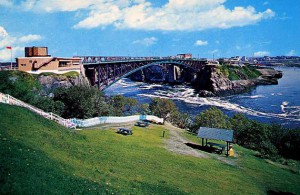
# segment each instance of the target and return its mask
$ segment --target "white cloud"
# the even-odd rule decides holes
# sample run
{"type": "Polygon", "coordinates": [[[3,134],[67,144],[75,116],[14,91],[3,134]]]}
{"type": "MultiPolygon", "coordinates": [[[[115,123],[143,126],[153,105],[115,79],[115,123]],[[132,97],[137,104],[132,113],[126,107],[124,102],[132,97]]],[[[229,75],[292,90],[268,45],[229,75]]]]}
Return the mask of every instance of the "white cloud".
{"type": "Polygon", "coordinates": [[[89,14],[89,17],[81,21],[73,27],[76,28],[85,28],[89,29],[94,28],[100,26],[105,26],[111,24],[115,22],[120,18],[121,18],[122,14],[118,6],[109,4],[104,4],[104,5],[96,10],[92,10],[89,14]]]}
{"type": "Polygon", "coordinates": [[[18,56],[25,55],[23,54],[24,52],[24,47],[16,46],[15,48],[14,46],[12,50],[11,50],[4,48],[0,49],[0,61],[10,61],[11,59],[11,51],[12,53],[12,59],[14,62],[14,58],[18,56]]]}
{"type": "Polygon", "coordinates": [[[219,51],[220,50],[216,49],[209,52],[212,54],[219,52],[219,51]]]}
{"type": "Polygon", "coordinates": [[[32,10],[38,12],[49,12],[68,11],[75,11],[81,9],[85,9],[94,4],[98,3],[102,3],[104,1],[94,0],[51,0],[53,1],[45,0],[26,0],[22,2],[21,1],[20,7],[23,7],[23,9],[28,10],[32,10]]]}
{"type": "Polygon", "coordinates": [[[286,52],[286,56],[295,56],[296,55],[296,51],[294,50],[290,50],[287,54],[286,52]]]}
{"type": "Polygon", "coordinates": [[[269,3],[270,2],[266,1],[262,4],[264,5],[268,5],[269,3]]]}
{"type": "Polygon", "coordinates": [[[147,46],[149,46],[153,45],[157,43],[158,39],[154,37],[147,37],[149,38],[145,38],[140,40],[133,41],[133,44],[139,44],[147,46]]]}
{"type": "Polygon", "coordinates": [[[6,30],[1,26],[0,27],[0,37],[3,37],[1,38],[8,36],[8,34],[6,30]]]}
{"type": "Polygon", "coordinates": [[[198,40],[197,40],[194,45],[199,46],[204,46],[208,45],[208,41],[198,40]]]}
{"type": "Polygon", "coordinates": [[[10,0],[0,0],[0,6],[2,6],[9,7],[13,5],[13,2],[10,0]]]}
{"type": "Polygon", "coordinates": [[[126,29],[159,30],[168,31],[180,30],[197,31],[215,28],[219,28],[223,29],[240,26],[255,24],[262,20],[270,18],[274,16],[274,12],[269,9],[263,12],[257,12],[254,7],[250,6],[246,7],[235,7],[231,9],[225,7],[226,0],[171,0],[159,7],[154,7],[151,3],[146,0],[65,0],[57,0],[53,1],[45,0],[25,0],[19,6],[26,10],[45,12],[73,11],[84,10],[88,12],[87,16],[75,24],[73,28],[84,28],[88,29],[100,27],[100,28],[111,25],[117,28],[126,29]]]}
{"type": "Polygon", "coordinates": [[[38,41],[42,39],[42,36],[33,34],[28,34],[30,35],[23,36],[19,38],[19,42],[24,43],[32,42],[34,41],[38,41]]]}
{"type": "Polygon", "coordinates": [[[11,55],[11,51],[12,51],[13,57],[13,58],[21,56],[23,56],[24,50],[24,45],[22,44],[29,43],[35,41],[39,41],[42,37],[39,35],[35,35],[31,34],[22,36],[12,36],[6,31],[4,27],[0,26],[0,61],[10,61],[11,55]],[[12,48],[13,49],[11,50],[6,49],[7,46],[11,46],[12,48]]]}
{"type": "Polygon", "coordinates": [[[269,56],[270,54],[270,52],[266,51],[259,51],[254,53],[254,57],[258,57],[269,56]]]}

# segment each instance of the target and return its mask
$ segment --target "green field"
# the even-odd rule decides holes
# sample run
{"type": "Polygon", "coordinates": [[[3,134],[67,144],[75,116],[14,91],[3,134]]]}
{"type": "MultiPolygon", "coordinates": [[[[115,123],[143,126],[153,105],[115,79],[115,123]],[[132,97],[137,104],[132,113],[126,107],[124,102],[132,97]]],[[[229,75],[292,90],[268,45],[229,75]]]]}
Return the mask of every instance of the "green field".
{"type": "MultiPolygon", "coordinates": [[[[133,127],[134,134],[130,136],[123,136],[116,133],[116,129],[101,130],[96,128],[78,131],[66,129],[48,120],[34,114],[22,108],[0,104],[0,151],[1,155],[0,164],[0,194],[266,194],[268,190],[287,192],[300,194],[300,177],[299,170],[292,170],[253,156],[255,152],[236,146],[237,157],[229,159],[234,165],[229,164],[221,160],[217,154],[207,154],[207,158],[199,158],[177,154],[166,149],[165,144],[170,134],[166,126],[152,125],[148,128],[133,127]],[[161,136],[164,129],[167,133],[167,139],[161,136]]],[[[193,135],[185,134],[186,139],[198,141],[193,135]]]]}

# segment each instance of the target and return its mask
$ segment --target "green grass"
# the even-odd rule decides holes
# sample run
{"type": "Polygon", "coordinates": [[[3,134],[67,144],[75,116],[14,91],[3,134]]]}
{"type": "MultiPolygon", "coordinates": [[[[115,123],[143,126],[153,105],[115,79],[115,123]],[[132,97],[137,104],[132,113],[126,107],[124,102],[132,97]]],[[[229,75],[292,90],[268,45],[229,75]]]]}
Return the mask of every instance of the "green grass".
{"type": "Polygon", "coordinates": [[[227,65],[223,65],[219,67],[220,71],[231,80],[237,80],[244,79],[239,76],[242,75],[246,78],[249,79],[251,79],[258,78],[261,74],[260,72],[253,67],[246,66],[240,67],[227,65]]]}
{"type": "MultiPolygon", "coordinates": [[[[287,191],[300,194],[300,175],[285,169],[280,168],[254,156],[254,152],[240,147],[236,147],[238,155],[236,167],[229,165],[213,157],[218,155],[210,154],[211,158],[198,158],[176,154],[165,149],[164,140],[161,136],[163,130],[166,130],[164,126],[152,125],[148,128],[133,127],[134,134],[130,136],[124,136],[116,133],[116,129],[104,130],[92,130],[76,131],[66,129],[52,122],[42,118],[22,108],[0,104],[0,190],[0,194],[87,194],[228,194],[265,194],[268,190],[287,191]]],[[[197,140],[193,135],[188,135],[192,139],[197,140]]]]}
{"type": "Polygon", "coordinates": [[[65,77],[70,78],[75,77],[79,75],[79,73],[75,71],[71,71],[63,74],[58,74],[50,72],[44,72],[39,74],[38,76],[42,76],[40,75],[47,76],[54,76],[58,78],[63,77],[65,77]]]}

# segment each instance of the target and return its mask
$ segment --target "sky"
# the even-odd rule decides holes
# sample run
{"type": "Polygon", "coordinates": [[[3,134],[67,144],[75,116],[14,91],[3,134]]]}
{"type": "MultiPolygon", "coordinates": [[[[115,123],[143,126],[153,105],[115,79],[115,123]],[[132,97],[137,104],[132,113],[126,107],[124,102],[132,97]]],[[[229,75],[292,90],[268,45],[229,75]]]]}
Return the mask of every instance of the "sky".
{"type": "Polygon", "coordinates": [[[0,0],[0,61],[10,61],[11,55],[10,50],[5,47],[12,46],[13,57],[24,57],[24,47],[35,46],[46,46],[50,55],[58,57],[87,56],[171,56],[181,53],[192,53],[194,57],[206,58],[240,56],[273,56],[284,55],[291,56],[300,55],[300,0],[155,0],[27,0],[0,0]]]}

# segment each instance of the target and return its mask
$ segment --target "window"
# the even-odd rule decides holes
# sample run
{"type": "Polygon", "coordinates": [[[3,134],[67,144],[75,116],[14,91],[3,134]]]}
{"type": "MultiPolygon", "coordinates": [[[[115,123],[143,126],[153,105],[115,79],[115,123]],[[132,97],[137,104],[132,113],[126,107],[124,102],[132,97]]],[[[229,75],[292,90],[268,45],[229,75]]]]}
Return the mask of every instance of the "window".
{"type": "Polygon", "coordinates": [[[26,66],[26,64],[21,64],[21,66],[26,66]]]}
{"type": "Polygon", "coordinates": [[[68,66],[68,62],[64,61],[60,61],[59,63],[59,67],[64,67],[68,66]]]}

